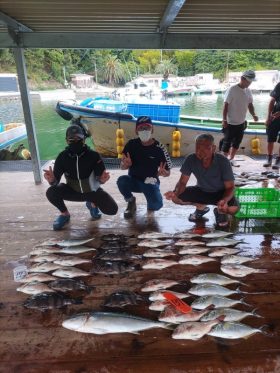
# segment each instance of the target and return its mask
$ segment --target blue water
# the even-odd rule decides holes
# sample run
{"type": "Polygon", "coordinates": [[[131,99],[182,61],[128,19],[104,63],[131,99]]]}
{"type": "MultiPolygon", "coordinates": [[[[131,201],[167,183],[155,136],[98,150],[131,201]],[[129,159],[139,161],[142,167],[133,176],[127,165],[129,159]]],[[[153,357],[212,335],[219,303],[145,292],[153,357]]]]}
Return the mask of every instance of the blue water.
{"type": "MultiPolygon", "coordinates": [[[[38,99],[32,98],[32,109],[39,149],[40,158],[43,160],[55,159],[57,155],[65,146],[65,131],[69,123],[60,117],[55,111],[56,101],[46,101],[42,102],[38,99]]],[[[215,95],[200,95],[181,97],[175,100],[181,105],[181,114],[191,115],[195,116],[212,117],[220,118],[222,116],[223,98],[221,94],[215,95]]],[[[13,122],[24,122],[24,118],[20,99],[0,99],[0,122],[6,123],[13,122]]],[[[260,119],[266,118],[267,109],[270,98],[269,93],[264,94],[254,94],[254,103],[256,112],[260,119]]],[[[29,149],[27,140],[20,141],[29,149]]],[[[91,140],[87,139],[88,144],[91,144],[91,140]]],[[[247,119],[251,119],[250,114],[247,119]]]]}

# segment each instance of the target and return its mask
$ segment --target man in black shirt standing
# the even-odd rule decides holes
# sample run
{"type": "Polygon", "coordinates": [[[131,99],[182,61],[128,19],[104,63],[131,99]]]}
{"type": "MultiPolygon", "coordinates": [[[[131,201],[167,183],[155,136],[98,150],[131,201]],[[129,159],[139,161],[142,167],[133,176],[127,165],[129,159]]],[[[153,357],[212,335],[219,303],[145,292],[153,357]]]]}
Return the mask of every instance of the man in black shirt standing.
{"type": "Polygon", "coordinates": [[[130,218],[134,216],[136,209],[136,199],[131,192],[144,194],[147,201],[147,207],[148,211],[158,211],[163,205],[163,201],[160,189],[160,185],[159,176],[166,177],[170,175],[171,161],[169,156],[165,147],[152,137],[153,127],[151,119],[146,116],[140,116],[136,122],[136,133],[139,137],[128,141],[124,148],[121,163],[121,169],[128,169],[128,175],[123,175],[118,178],[117,183],[119,189],[124,198],[128,203],[127,207],[124,213],[124,218],[130,218]]]}

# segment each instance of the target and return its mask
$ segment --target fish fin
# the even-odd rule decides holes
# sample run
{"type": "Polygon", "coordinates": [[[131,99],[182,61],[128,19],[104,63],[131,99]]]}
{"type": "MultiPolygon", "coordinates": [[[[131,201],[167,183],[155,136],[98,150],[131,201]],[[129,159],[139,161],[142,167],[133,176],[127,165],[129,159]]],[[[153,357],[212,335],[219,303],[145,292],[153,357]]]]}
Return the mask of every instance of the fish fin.
{"type": "Polygon", "coordinates": [[[179,324],[169,323],[162,326],[162,327],[166,329],[174,331],[175,329],[178,325],[179,324]]]}
{"type": "Polygon", "coordinates": [[[236,290],[237,293],[240,294],[250,294],[247,292],[245,292],[240,289],[240,285],[236,290]]]}
{"type": "Polygon", "coordinates": [[[257,308],[253,309],[251,313],[256,317],[260,318],[264,318],[264,317],[256,313],[257,312],[257,308]]]}
{"type": "Polygon", "coordinates": [[[136,335],[140,335],[140,333],[138,332],[129,332],[132,334],[136,335]]]}
{"type": "Polygon", "coordinates": [[[244,301],[246,299],[244,297],[240,299],[240,303],[251,307],[252,306],[244,301]]]}

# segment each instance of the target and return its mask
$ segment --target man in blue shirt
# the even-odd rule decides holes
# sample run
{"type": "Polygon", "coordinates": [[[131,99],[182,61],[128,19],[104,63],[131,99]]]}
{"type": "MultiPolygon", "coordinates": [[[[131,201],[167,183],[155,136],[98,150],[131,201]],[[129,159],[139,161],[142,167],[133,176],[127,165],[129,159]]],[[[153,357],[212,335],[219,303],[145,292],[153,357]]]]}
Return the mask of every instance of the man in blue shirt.
{"type": "Polygon", "coordinates": [[[151,119],[146,116],[140,116],[136,122],[136,133],[139,137],[128,141],[124,148],[121,163],[121,169],[128,169],[128,175],[123,175],[118,178],[117,183],[119,189],[124,198],[128,203],[127,207],[124,213],[124,218],[130,218],[134,216],[136,209],[136,199],[131,192],[144,194],[147,201],[147,207],[148,211],[155,211],[160,209],[163,205],[162,197],[159,186],[160,186],[159,176],[166,177],[170,175],[171,161],[169,156],[165,147],[152,137],[153,127],[151,119]]]}
{"type": "Polygon", "coordinates": [[[209,134],[201,134],[196,139],[196,152],[187,156],[181,168],[181,177],[176,185],[175,190],[165,193],[166,198],[177,204],[196,205],[196,211],[189,216],[189,220],[193,222],[207,220],[203,216],[211,209],[206,205],[216,205],[214,212],[216,219],[217,226],[224,226],[228,225],[228,215],[234,215],[239,209],[239,204],[237,200],[234,196],[234,178],[230,162],[226,157],[221,154],[215,152],[216,148],[213,136],[209,134]],[[197,186],[186,186],[192,173],[197,180],[197,186]]]}

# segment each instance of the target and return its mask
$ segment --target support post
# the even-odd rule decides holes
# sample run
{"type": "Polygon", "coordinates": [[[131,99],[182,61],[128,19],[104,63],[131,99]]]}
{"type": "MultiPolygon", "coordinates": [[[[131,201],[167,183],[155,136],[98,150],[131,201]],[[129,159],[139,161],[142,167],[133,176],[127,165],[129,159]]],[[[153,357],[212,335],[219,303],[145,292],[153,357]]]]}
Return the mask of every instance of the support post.
{"type": "Polygon", "coordinates": [[[15,48],[13,49],[17,69],[18,79],[21,96],[22,107],[26,126],[29,149],[31,153],[31,159],[33,172],[35,183],[37,185],[42,183],[42,177],[39,153],[33,117],[31,109],[31,102],[30,98],[29,93],[24,55],[23,48],[15,48]]]}

